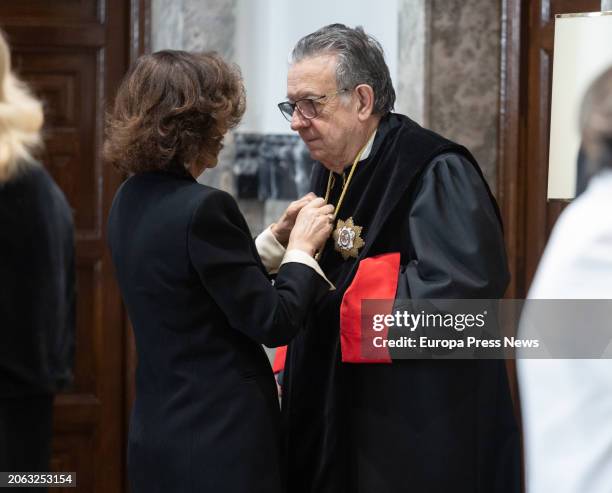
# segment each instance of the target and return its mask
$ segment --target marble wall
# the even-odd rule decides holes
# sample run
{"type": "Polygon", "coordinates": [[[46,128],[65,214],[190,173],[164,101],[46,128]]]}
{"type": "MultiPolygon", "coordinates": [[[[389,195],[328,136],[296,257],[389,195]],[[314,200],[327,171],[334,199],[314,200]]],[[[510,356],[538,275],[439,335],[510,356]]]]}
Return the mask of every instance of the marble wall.
{"type": "Polygon", "coordinates": [[[429,93],[427,79],[429,63],[428,56],[429,37],[430,33],[429,24],[431,15],[430,0],[400,0],[398,4],[398,28],[400,41],[398,45],[398,72],[396,92],[397,100],[395,111],[407,115],[412,119],[422,125],[427,126],[429,117],[428,110],[429,93]]]}
{"type": "Polygon", "coordinates": [[[235,18],[236,0],[152,0],[152,47],[154,51],[165,49],[180,49],[190,51],[217,51],[229,59],[234,59],[234,38],[236,22],[235,18]]]}
{"type": "MultiPolygon", "coordinates": [[[[398,21],[399,37],[398,56],[397,111],[405,113],[418,122],[469,148],[478,160],[493,190],[496,184],[499,102],[500,54],[500,0],[398,0],[398,21]]],[[[216,50],[231,61],[235,56],[237,0],[152,0],[152,44],[154,49],[216,50]]],[[[225,190],[239,197],[239,204],[249,219],[254,233],[274,220],[276,212],[287,203],[287,195],[276,191],[269,178],[288,165],[281,159],[276,159],[281,151],[272,154],[276,165],[265,165],[261,173],[257,170],[257,179],[268,180],[267,193],[258,181],[256,196],[246,194],[240,199],[248,180],[248,161],[244,157],[253,139],[274,140],[274,136],[252,137],[229,134],[217,168],[205,172],[199,181],[225,190]],[[271,199],[269,206],[263,199],[271,199]]]]}
{"type": "Polygon", "coordinates": [[[432,129],[470,149],[478,161],[494,193],[497,178],[500,69],[500,52],[501,6],[498,0],[431,0],[428,69],[428,124],[432,129]]]}
{"type": "MultiPolygon", "coordinates": [[[[236,23],[235,16],[236,0],[152,0],[151,42],[153,51],[165,49],[174,49],[190,51],[216,51],[228,60],[234,60],[234,43],[236,23]]],[[[216,168],[205,171],[199,181],[234,194],[236,190],[233,169],[236,151],[234,135],[229,133],[224,140],[224,148],[219,157],[219,163],[216,168]]]]}
{"type": "Polygon", "coordinates": [[[500,0],[398,0],[398,18],[399,28],[397,101],[396,111],[406,114],[416,121],[469,148],[479,162],[494,193],[496,189],[499,105],[501,4],[500,0]]]}

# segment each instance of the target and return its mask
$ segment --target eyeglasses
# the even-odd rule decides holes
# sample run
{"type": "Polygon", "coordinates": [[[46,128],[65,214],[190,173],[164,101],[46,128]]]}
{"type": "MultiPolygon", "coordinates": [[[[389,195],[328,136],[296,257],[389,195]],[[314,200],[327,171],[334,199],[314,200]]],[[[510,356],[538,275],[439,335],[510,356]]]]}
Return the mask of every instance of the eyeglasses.
{"type": "Polygon", "coordinates": [[[310,120],[315,118],[319,115],[317,105],[321,105],[324,104],[323,99],[330,98],[348,90],[349,89],[345,88],[328,94],[312,98],[303,98],[292,103],[289,101],[282,102],[278,104],[278,107],[287,121],[291,122],[296,108],[304,118],[310,120]]]}

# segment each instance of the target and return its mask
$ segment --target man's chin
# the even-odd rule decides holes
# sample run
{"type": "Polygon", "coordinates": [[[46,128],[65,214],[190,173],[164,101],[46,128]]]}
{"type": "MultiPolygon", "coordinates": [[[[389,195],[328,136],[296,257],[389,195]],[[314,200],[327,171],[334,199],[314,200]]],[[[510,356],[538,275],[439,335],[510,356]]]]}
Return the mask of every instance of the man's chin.
{"type": "Polygon", "coordinates": [[[311,158],[316,161],[321,161],[324,157],[324,153],[322,153],[320,148],[314,148],[307,144],[307,145],[309,152],[311,158]]]}

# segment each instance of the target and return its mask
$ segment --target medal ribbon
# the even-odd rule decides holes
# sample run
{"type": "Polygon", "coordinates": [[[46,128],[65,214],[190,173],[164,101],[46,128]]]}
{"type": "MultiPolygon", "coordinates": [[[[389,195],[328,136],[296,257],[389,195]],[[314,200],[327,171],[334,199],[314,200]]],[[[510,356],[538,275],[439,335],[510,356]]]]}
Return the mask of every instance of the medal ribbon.
{"type": "MultiPolygon", "coordinates": [[[[366,142],[359,151],[354,160],[347,178],[343,185],[341,193],[333,214],[333,221],[335,221],[344,199],[352,178],[357,165],[362,155],[376,131],[376,129],[370,136],[366,142]]],[[[333,173],[330,169],[326,192],[324,200],[326,204],[329,203],[329,199],[333,182],[333,173]]],[[[315,256],[315,261],[319,259],[321,252],[317,252],[315,256]]]]}
{"type": "MultiPolygon", "coordinates": [[[[350,171],[347,179],[343,185],[342,191],[337,204],[334,211],[334,220],[336,219],[349,186],[355,170],[358,163],[363,153],[367,147],[373,134],[372,133],[364,145],[359,151],[355,158],[350,171]]],[[[324,200],[326,204],[328,203],[331,190],[333,182],[333,173],[330,169],[328,180],[326,192],[324,200]]]]}

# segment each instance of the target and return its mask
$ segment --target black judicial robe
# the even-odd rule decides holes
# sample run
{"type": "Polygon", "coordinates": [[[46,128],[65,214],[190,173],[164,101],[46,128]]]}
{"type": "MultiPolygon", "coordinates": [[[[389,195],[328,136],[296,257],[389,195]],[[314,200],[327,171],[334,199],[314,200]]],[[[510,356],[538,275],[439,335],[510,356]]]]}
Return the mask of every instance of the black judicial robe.
{"type": "MultiPolygon", "coordinates": [[[[307,328],[289,345],[283,384],[283,421],[288,468],[288,492],[328,493],[463,492],[519,492],[519,439],[503,360],[396,360],[389,364],[348,364],[340,361],[339,310],[342,298],[362,259],[391,252],[400,252],[401,265],[397,292],[416,299],[441,298],[501,298],[509,279],[498,209],[476,162],[467,150],[395,113],[382,119],[370,155],[358,165],[338,217],[344,221],[352,215],[355,224],[363,227],[364,246],[356,259],[343,260],[330,239],[320,258],[321,267],[338,290],[328,293],[309,318],[307,328]]],[[[328,171],[318,164],[313,173],[312,190],[319,195],[325,194],[328,171]]],[[[330,202],[336,204],[343,179],[336,179],[330,202]]]]}
{"type": "Polygon", "coordinates": [[[244,219],[234,199],[227,193],[199,184],[191,177],[162,172],[136,174],[125,182],[115,196],[109,218],[108,239],[120,289],[134,329],[138,361],[136,373],[136,394],[131,416],[128,443],[128,473],[131,493],[281,493],[283,489],[280,446],[280,411],[276,387],[268,359],[261,345],[274,346],[287,343],[299,329],[315,298],[330,289],[324,279],[310,267],[297,263],[287,263],[280,267],[274,287],[270,283],[244,219]]]}

